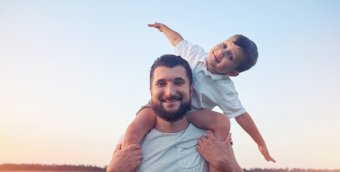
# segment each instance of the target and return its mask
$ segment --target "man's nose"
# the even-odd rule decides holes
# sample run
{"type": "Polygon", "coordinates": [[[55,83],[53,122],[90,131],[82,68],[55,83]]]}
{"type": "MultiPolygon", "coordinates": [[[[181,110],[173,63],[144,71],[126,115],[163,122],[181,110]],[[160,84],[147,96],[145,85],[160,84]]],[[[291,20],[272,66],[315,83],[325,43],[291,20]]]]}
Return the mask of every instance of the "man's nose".
{"type": "Polygon", "coordinates": [[[168,84],[166,88],[166,94],[167,96],[171,96],[175,94],[175,88],[173,84],[168,84]]]}

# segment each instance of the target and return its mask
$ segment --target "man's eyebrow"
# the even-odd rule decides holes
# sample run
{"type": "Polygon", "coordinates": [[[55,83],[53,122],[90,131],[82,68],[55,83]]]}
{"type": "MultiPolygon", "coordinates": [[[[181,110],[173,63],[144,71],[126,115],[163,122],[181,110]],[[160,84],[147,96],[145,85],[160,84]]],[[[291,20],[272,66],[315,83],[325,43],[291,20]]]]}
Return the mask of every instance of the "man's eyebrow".
{"type": "Polygon", "coordinates": [[[181,80],[185,81],[185,79],[181,77],[178,77],[173,80],[181,80]]]}
{"type": "MultiPolygon", "coordinates": [[[[178,78],[171,79],[168,81],[175,82],[180,82],[178,81],[182,82],[185,82],[185,79],[181,77],[176,77],[178,78]]],[[[155,81],[156,84],[162,82],[166,82],[167,79],[159,79],[155,81]]]]}
{"type": "Polygon", "coordinates": [[[162,82],[166,80],[164,79],[159,79],[155,81],[155,83],[162,82]]]}

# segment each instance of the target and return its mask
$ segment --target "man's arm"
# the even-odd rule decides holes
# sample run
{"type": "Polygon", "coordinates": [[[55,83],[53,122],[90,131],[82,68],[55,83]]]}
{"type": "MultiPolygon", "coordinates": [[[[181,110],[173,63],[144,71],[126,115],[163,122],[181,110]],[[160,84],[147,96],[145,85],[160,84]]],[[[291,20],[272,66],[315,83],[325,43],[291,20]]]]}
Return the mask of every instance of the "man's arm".
{"type": "Polygon", "coordinates": [[[214,135],[211,131],[208,131],[206,136],[203,136],[199,139],[197,147],[198,152],[200,153],[209,164],[209,172],[241,172],[243,171],[241,167],[239,166],[237,162],[232,148],[231,141],[231,135],[229,134],[227,138],[223,141],[218,141],[214,135]]]}
{"type": "Polygon", "coordinates": [[[157,28],[160,32],[164,32],[163,33],[167,38],[171,44],[171,45],[175,47],[179,42],[183,40],[183,37],[178,33],[170,28],[164,24],[155,22],[154,24],[148,24],[149,27],[157,28]]]}
{"type": "Polygon", "coordinates": [[[121,149],[121,144],[118,144],[113,154],[112,159],[107,167],[107,172],[122,172],[120,171],[128,172],[132,172],[136,171],[137,167],[141,164],[142,158],[142,153],[139,145],[135,144],[130,145],[123,149],[121,149]]]}
{"type": "Polygon", "coordinates": [[[257,144],[260,151],[267,161],[277,162],[270,156],[270,155],[264,140],[256,126],[253,120],[250,115],[246,112],[241,115],[235,118],[237,122],[251,137],[257,144]]]}

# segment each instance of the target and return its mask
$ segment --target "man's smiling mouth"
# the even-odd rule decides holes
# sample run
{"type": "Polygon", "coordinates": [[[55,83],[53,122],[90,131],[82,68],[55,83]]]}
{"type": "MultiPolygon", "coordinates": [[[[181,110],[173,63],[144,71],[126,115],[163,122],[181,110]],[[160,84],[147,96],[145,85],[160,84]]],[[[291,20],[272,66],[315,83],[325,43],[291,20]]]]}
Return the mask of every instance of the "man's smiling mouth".
{"type": "Polygon", "coordinates": [[[162,99],[162,102],[168,103],[177,102],[175,101],[180,101],[183,99],[179,96],[173,96],[166,98],[162,99]]]}

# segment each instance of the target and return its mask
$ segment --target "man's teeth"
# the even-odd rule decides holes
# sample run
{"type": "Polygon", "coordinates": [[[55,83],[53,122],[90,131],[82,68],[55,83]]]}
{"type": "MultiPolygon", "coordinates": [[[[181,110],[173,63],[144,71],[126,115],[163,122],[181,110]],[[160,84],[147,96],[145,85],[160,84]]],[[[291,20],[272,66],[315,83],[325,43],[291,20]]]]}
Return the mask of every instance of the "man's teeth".
{"type": "Polygon", "coordinates": [[[165,102],[172,102],[179,101],[177,99],[175,100],[165,100],[165,102]]]}

